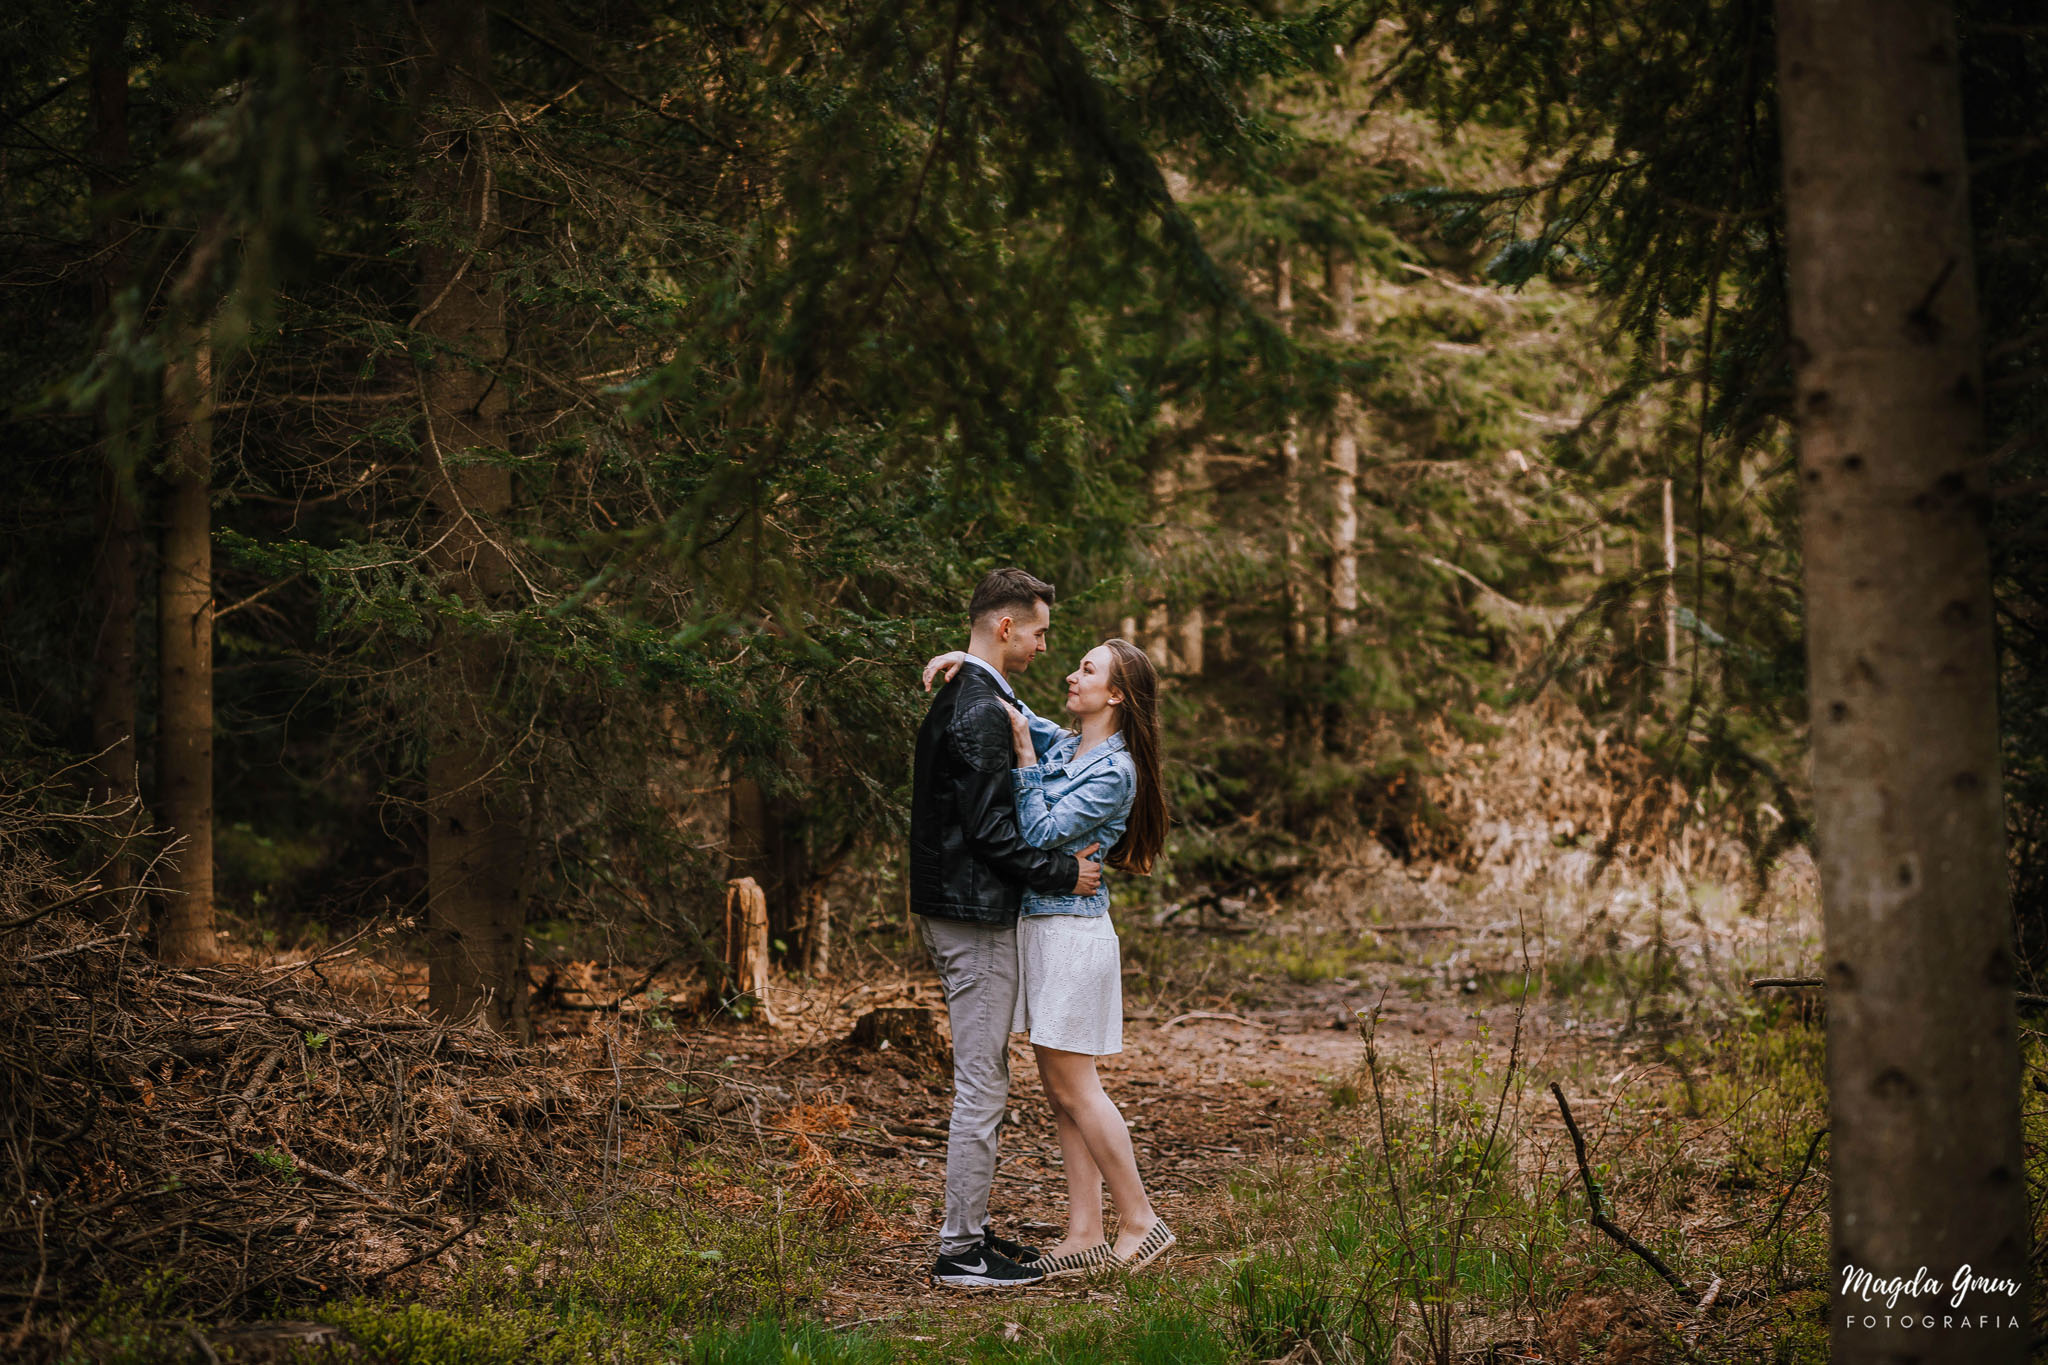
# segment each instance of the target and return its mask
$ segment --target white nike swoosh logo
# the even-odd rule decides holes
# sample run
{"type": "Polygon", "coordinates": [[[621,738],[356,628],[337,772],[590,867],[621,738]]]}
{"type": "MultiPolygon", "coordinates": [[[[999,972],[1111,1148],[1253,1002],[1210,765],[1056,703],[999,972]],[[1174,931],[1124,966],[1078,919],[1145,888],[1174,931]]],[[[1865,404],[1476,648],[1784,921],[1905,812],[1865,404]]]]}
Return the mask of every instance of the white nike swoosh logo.
{"type": "Polygon", "coordinates": [[[966,1273],[985,1273],[989,1267],[984,1259],[970,1266],[962,1263],[961,1270],[966,1273]]]}

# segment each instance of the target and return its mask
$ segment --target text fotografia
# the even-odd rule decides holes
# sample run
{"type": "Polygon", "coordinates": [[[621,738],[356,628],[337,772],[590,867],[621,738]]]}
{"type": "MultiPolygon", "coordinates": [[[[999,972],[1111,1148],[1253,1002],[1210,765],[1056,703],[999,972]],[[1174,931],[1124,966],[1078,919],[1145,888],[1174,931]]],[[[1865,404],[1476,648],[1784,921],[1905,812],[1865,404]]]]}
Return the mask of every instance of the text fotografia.
{"type": "Polygon", "coordinates": [[[1903,1298],[1908,1312],[1879,1314],[1844,1311],[1843,1326],[1850,1328],[2017,1328],[2021,1325],[2016,1313],[1994,1311],[2000,1298],[2015,1299],[2021,1290],[2018,1280],[1977,1275],[1965,1264],[1945,1280],[1920,1267],[1912,1276],[1883,1278],[1853,1265],[1842,1268],[1841,1298],[1871,1304],[1881,1301],[1887,1310],[1898,1309],[1903,1298]],[[1948,1312],[1936,1313],[1917,1308],[1912,1301],[1930,1297],[1943,1300],[1948,1312]],[[1972,1295],[1980,1296],[1979,1303],[1971,1303],[1972,1295]],[[1967,1307],[1976,1311],[1957,1312],[1967,1307]]]}

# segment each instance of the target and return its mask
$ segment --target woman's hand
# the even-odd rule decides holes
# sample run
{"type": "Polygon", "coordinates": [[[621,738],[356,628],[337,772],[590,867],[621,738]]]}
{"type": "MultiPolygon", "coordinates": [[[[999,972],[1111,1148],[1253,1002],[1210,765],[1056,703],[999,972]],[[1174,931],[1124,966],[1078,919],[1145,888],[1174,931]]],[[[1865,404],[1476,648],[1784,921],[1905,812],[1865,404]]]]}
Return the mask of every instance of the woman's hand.
{"type": "Polygon", "coordinates": [[[1017,708],[1006,706],[1005,711],[1010,724],[1014,748],[1017,760],[1016,767],[1023,768],[1034,766],[1038,761],[1031,733],[1027,721],[1017,708]]]}
{"type": "Polygon", "coordinates": [[[950,682],[969,657],[964,651],[955,650],[935,657],[928,661],[923,671],[922,679],[924,690],[931,692],[935,675],[943,670],[945,682],[950,682]]]}

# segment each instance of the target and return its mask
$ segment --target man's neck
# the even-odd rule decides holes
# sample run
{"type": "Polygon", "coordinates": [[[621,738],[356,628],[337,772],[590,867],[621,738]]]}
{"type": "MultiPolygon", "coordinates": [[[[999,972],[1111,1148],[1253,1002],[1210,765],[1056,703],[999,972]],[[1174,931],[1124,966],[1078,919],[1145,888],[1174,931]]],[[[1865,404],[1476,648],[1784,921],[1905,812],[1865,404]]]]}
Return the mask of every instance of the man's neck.
{"type": "Polygon", "coordinates": [[[1003,662],[999,643],[994,641],[983,641],[970,639],[967,652],[996,671],[1008,683],[1008,674],[1003,662]]]}

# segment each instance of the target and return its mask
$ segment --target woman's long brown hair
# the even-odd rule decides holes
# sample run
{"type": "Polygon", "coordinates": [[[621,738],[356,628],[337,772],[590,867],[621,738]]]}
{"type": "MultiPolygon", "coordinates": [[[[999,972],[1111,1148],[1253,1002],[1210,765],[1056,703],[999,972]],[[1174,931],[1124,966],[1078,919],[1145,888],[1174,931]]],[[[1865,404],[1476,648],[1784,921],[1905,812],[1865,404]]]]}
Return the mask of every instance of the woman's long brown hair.
{"type": "Polygon", "coordinates": [[[1137,784],[1131,813],[1123,835],[1107,855],[1109,864],[1127,872],[1148,875],[1165,844],[1169,816],[1162,783],[1157,701],[1158,679],[1152,661],[1142,649],[1121,638],[1104,642],[1113,655],[1107,684],[1121,695],[1119,731],[1136,768],[1137,784]]]}

